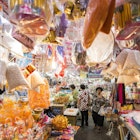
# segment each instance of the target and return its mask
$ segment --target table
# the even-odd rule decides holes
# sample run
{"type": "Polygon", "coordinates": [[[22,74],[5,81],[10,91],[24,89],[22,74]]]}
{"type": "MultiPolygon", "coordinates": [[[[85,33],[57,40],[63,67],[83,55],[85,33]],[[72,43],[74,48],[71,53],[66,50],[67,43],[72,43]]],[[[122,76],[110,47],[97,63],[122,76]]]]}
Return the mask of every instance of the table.
{"type": "Polygon", "coordinates": [[[133,125],[129,122],[125,121],[126,120],[122,117],[120,117],[120,119],[123,123],[124,125],[131,133],[137,140],[140,140],[140,131],[133,125]]]}
{"type": "Polygon", "coordinates": [[[132,133],[132,135],[136,137],[137,140],[140,140],[140,131],[133,125],[128,122],[124,122],[124,124],[128,130],[132,133]]]}
{"type": "Polygon", "coordinates": [[[68,108],[64,111],[63,115],[67,117],[70,124],[72,125],[76,125],[77,119],[77,115],[79,111],[79,109],[77,108],[68,108]]]}

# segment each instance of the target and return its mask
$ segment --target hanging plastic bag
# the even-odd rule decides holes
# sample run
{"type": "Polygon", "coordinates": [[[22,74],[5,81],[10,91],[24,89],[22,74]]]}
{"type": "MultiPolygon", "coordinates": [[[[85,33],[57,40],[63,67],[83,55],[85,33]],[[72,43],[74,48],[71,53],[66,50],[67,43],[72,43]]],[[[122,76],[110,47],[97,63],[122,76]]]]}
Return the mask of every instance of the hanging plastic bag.
{"type": "Polygon", "coordinates": [[[109,0],[109,8],[107,17],[103,26],[101,29],[102,32],[109,34],[110,31],[112,26],[112,20],[115,8],[115,0],[109,0]]]}
{"type": "Polygon", "coordinates": [[[56,77],[61,76],[62,78],[65,74],[66,64],[66,60],[64,52],[64,47],[62,46],[57,46],[56,49],[56,56],[57,68],[55,74],[56,77]]]}
{"type": "Polygon", "coordinates": [[[56,67],[55,66],[55,45],[50,45],[50,44],[48,45],[44,44],[42,45],[43,44],[35,46],[33,54],[34,52],[35,56],[34,60],[35,58],[34,63],[34,64],[39,72],[40,72],[44,73],[53,71],[56,67]]]}
{"type": "Polygon", "coordinates": [[[88,65],[93,66],[97,65],[98,64],[102,65],[106,65],[110,63],[113,56],[114,41],[114,37],[112,32],[109,33],[111,34],[107,34],[100,32],[99,32],[97,36],[93,42],[90,48],[87,49],[87,57],[86,61],[88,65]]]}
{"type": "Polygon", "coordinates": [[[117,67],[117,64],[113,62],[112,61],[109,65],[109,67],[107,67],[107,68],[102,70],[102,74],[104,75],[109,74],[117,78],[119,74],[117,67]]]}
{"type": "Polygon", "coordinates": [[[0,59],[0,89],[4,89],[3,88],[6,78],[6,69],[7,67],[6,62],[0,59]]]}
{"type": "Polygon", "coordinates": [[[8,83],[8,87],[9,91],[15,88],[20,86],[24,86],[28,88],[29,86],[28,82],[27,81],[21,71],[18,65],[14,63],[10,63],[7,65],[6,74],[6,78],[8,83]]]}
{"type": "Polygon", "coordinates": [[[67,22],[65,14],[62,14],[59,20],[60,20],[59,24],[57,25],[56,26],[56,36],[59,37],[64,37],[64,33],[65,34],[68,22],[67,22]]]}
{"type": "Polygon", "coordinates": [[[132,75],[119,75],[118,78],[117,83],[124,83],[125,85],[129,85],[133,83],[136,83],[140,80],[139,75],[134,75],[136,76],[132,75]]]}
{"type": "Polygon", "coordinates": [[[43,108],[47,109],[50,105],[49,97],[50,99],[49,85],[47,81],[48,80],[43,81],[45,82],[45,85],[40,85],[39,90],[40,88],[39,92],[37,92],[33,90],[29,90],[28,92],[29,104],[32,109],[39,108],[43,108]]]}
{"type": "Polygon", "coordinates": [[[21,33],[22,32],[18,31],[13,30],[12,34],[13,38],[14,38],[27,47],[27,48],[32,49],[33,49],[35,44],[34,40],[30,38],[26,35],[21,33]]]}
{"type": "Polygon", "coordinates": [[[140,66],[140,60],[139,62],[140,58],[140,52],[136,50],[129,50],[127,57],[127,58],[123,67],[124,71],[126,69],[134,69],[139,70],[140,66]]]}
{"type": "Polygon", "coordinates": [[[21,33],[32,36],[36,35],[41,36],[39,35],[44,35],[49,32],[49,27],[47,27],[51,24],[52,20],[52,16],[53,12],[52,8],[51,1],[41,0],[33,0],[35,1],[28,0],[24,1],[24,0],[19,1],[17,0],[11,0],[10,3],[10,7],[11,11],[10,18],[11,22],[15,23],[18,26],[21,33]]]}
{"type": "Polygon", "coordinates": [[[11,23],[1,15],[0,16],[0,26],[2,26],[4,27],[0,27],[1,28],[2,28],[3,32],[11,33],[13,27],[11,23]]]}
{"type": "Polygon", "coordinates": [[[70,42],[76,41],[74,42],[78,42],[82,41],[80,40],[82,36],[83,27],[84,19],[85,18],[81,18],[78,20],[76,20],[68,22],[68,26],[66,30],[65,36],[65,40],[72,41],[70,42]]]}
{"type": "Polygon", "coordinates": [[[39,73],[40,72],[35,71],[34,72],[30,74],[27,78],[28,81],[32,90],[33,88],[34,90],[41,85],[44,85],[45,83],[43,79],[39,73]]]}
{"type": "Polygon", "coordinates": [[[125,28],[121,31],[120,32],[117,36],[116,39],[119,40],[131,40],[137,38],[139,35],[140,37],[140,21],[138,22],[134,22],[127,24],[125,28]]]}
{"type": "Polygon", "coordinates": [[[89,0],[75,0],[74,9],[73,7],[72,13],[72,17],[75,19],[73,20],[77,20],[85,16],[86,12],[86,10],[88,3],[89,0]]]}
{"type": "Polygon", "coordinates": [[[110,5],[108,1],[109,0],[102,0],[98,1],[94,0],[89,0],[89,1],[86,14],[85,16],[85,20],[83,30],[83,34],[82,43],[84,47],[85,48],[89,48],[94,40],[96,36],[103,26],[103,24],[104,24],[108,14],[109,6],[110,5]]]}
{"type": "Polygon", "coordinates": [[[64,12],[67,16],[68,19],[73,19],[72,14],[72,12],[74,8],[74,2],[70,0],[69,0],[65,2],[64,5],[64,12]]]}
{"type": "Polygon", "coordinates": [[[72,58],[72,62],[77,65],[85,65],[86,63],[86,52],[83,48],[80,42],[79,43],[75,43],[75,46],[73,50],[72,58]]]}
{"type": "Polygon", "coordinates": [[[116,60],[116,64],[118,65],[119,72],[122,73],[123,73],[123,71],[128,69],[129,70],[133,69],[138,70],[140,65],[139,60],[138,62],[139,58],[140,54],[139,54],[140,52],[136,50],[125,49],[117,56],[116,60]]]}

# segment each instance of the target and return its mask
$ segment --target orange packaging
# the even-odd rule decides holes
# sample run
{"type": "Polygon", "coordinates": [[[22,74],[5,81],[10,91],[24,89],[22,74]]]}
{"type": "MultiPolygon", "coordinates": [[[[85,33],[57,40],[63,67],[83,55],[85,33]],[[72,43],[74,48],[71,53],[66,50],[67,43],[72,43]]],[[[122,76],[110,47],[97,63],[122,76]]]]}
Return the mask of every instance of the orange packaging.
{"type": "Polygon", "coordinates": [[[40,85],[38,89],[39,89],[38,92],[34,90],[28,90],[28,92],[29,104],[32,109],[39,108],[37,107],[44,108],[48,108],[50,106],[50,102],[49,100],[50,98],[49,85],[47,80],[44,80],[45,84],[46,85],[40,85]]]}

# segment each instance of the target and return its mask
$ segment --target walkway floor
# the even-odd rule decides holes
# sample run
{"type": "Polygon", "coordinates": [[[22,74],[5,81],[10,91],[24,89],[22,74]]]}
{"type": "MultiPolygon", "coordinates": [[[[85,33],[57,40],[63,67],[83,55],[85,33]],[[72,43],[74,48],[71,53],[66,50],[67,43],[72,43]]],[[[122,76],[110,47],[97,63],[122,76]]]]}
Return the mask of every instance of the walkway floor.
{"type": "MultiPolygon", "coordinates": [[[[85,126],[79,129],[76,135],[75,136],[74,140],[119,140],[117,128],[114,128],[113,134],[110,136],[106,135],[106,134],[108,130],[107,126],[104,126],[101,132],[102,133],[98,133],[98,132],[95,128],[94,130],[94,126],[93,121],[91,116],[89,116],[89,126],[85,126]]],[[[77,125],[80,125],[80,120],[78,120],[77,123],[77,125]]]]}

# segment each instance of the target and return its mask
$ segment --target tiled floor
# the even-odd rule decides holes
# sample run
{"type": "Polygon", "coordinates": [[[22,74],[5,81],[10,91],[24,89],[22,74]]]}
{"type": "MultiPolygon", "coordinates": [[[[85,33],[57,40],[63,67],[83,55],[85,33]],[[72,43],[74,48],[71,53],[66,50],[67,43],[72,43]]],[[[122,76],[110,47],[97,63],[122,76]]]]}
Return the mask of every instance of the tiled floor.
{"type": "MultiPolygon", "coordinates": [[[[102,130],[101,133],[97,133],[99,132],[95,129],[94,128],[93,120],[92,119],[91,114],[89,117],[89,126],[85,126],[82,128],[80,128],[75,136],[74,140],[119,140],[117,128],[114,128],[113,134],[111,136],[107,136],[106,134],[108,130],[108,127],[106,122],[105,125],[102,130]]],[[[77,123],[77,125],[80,125],[80,120],[78,120],[77,123]]]]}

